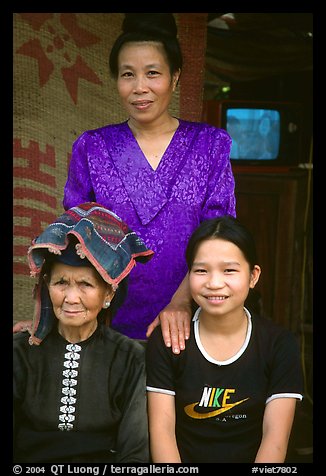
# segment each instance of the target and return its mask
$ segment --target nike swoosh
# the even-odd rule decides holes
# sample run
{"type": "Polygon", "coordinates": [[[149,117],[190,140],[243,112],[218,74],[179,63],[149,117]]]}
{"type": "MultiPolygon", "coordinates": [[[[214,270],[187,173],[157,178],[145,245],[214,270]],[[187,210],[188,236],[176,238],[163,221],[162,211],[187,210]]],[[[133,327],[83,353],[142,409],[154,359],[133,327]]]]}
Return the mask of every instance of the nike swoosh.
{"type": "Polygon", "coordinates": [[[193,409],[197,406],[199,402],[192,404],[187,405],[184,409],[187,415],[193,418],[198,419],[204,419],[213,417],[229,410],[235,406],[249,399],[247,398],[244,399],[239,401],[232,404],[228,404],[223,407],[213,411],[205,413],[199,413],[193,409]]]}

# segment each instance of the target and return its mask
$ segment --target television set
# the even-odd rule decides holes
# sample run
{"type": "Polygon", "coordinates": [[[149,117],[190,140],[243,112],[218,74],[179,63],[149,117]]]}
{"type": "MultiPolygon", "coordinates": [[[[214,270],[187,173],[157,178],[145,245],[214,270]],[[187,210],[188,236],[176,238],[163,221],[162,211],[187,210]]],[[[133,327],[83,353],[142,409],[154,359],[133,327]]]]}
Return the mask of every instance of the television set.
{"type": "Polygon", "coordinates": [[[286,170],[293,167],[297,167],[301,161],[302,121],[301,104],[289,102],[238,100],[210,100],[204,101],[203,114],[203,121],[226,130],[232,138],[232,145],[230,157],[232,165],[239,166],[259,167],[286,170]]]}

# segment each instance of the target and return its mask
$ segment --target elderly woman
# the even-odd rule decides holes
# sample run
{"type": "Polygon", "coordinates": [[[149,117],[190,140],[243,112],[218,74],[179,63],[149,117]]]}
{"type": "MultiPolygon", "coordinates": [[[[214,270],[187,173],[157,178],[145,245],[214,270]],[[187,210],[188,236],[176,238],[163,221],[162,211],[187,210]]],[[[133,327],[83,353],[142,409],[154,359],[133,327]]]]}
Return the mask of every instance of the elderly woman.
{"type": "Polygon", "coordinates": [[[28,256],[31,274],[39,277],[34,296],[36,301],[32,333],[22,332],[13,335],[14,364],[14,461],[19,462],[66,462],[113,462],[132,463],[149,462],[144,363],[144,349],[142,345],[107,326],[116,311],[122,303],[126,294],[128,276],[137,261],[146,262],[154,255],[142,241],[118,216],[96,203],[90,202],[71,208],[62,215],[34,240],[28,251],[28,256]]]}

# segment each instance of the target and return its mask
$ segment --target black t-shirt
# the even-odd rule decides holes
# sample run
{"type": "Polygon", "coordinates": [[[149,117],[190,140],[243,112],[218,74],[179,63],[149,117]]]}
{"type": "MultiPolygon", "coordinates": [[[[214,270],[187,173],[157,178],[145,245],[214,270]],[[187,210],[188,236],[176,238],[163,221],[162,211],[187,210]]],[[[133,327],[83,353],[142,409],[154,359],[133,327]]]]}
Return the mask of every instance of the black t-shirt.
{"type": "Polygon", "coordinates": [[[154,330],[148,341],[146,351],[147,373],[147,391],[168,393],[175,396],[176,413],[176,434],[178,447],[182,462],[253,463],[259,447],[262,435],[262,423],[266,403],[271,399],[281,397],[302,398],[303,389],[302,374],[298,342],[292,333],[269,320],[256,316],[251,317],[248,311],[248,329],[246,339],[241,349],[234,357],[222,362],[217,362],[206,353],[200,341],[198,328],[200,308],[193,319],[190,339],[186,343],[186,349],[177,355],[165,346],[160,328],[154,330]]]}

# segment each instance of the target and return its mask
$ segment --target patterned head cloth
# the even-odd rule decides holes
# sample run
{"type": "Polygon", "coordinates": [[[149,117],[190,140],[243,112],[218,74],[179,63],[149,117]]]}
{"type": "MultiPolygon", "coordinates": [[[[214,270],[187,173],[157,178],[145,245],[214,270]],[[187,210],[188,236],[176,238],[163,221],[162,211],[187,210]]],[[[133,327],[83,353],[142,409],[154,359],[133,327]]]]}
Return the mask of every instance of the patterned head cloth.
{"type": "Polygon", "coordinates": [[[92,202],[87,202],[66,211],[44,230],[42,234],[34,239],[27,253],[31,276],[39,276],[39,281],[35,288],[35,294],[36,304],[32,330],[30,340],[30,344],[39,344],[50,331],[54,321],[52,306],[44,279],[40,274],[43,264],[49,259],[58,261],[74,266],[89,266],[93,265],[104,280],[116,289],[119,283],[127,276],[138,261],[144,263],[153,257],[153,251],[147,248],[139,236],[134,232],[116,215],[98,203],[92,202]]]}

